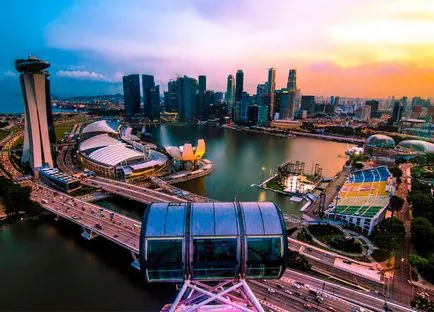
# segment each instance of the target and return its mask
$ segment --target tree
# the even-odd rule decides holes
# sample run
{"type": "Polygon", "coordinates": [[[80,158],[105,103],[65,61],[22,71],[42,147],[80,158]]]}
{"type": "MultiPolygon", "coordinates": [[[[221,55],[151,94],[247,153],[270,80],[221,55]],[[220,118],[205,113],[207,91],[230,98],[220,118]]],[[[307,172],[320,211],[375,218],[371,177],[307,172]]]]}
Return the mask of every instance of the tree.
{"type": "Polygon", "coordinates": [[[395,211],[399,211],[401,210],[404,203],[404,201],[402,198],[395,195],[394,195],[390,198],[389,205],[389,210],[391,210],[392,214],[392,218],[395,211]]]}
{"type": "Polygon", "coordinates": [[[399,167],[395,166],[396,167],[389,168],[389,170],[395,178],[401,178],[403,174],[402,170],[399,167]]]}
{"type": "MultiPolygon", "coordinates": [[[[434,222],[434,209],[431,208],[434,206],[434,199],[430,192],[430,190],[425,188],[424,184],[416,183],[414,187],[420,187],[420,190],[411,192],[408,197],[409,202],[412,204],[413,214],[417,217],[423,217],[427,218],[430,222],[434,222]]],[[[413,184],[412,187],[413,189],[413,184]]]]}
{"type": "Polygon", "coordinates": [[[425,267],[428,263],[428,260],[422,257],[415,254],[410,254],[409,259],[410,264],[413,266],[419,268],[417,269],[425,267]]]}
{"type": "Polygon", "coordinates": [[[411,306],[419,311],[433,312],[434,310],[434,302],[424,297],[420,296],[417,296],[413,298],[410,303],[411,306]]]}
{"type": "Polygon", "coordinates": [[[311,270],[311,265],[308,261],[306,257],[298,252],[290,249],[288,249],[288,259],[287,263],[288,267],[290,267],[301,271],[308,272],[311,270]]]}
{"type": "Polygon", "coordinates": [[[417,217],[413,219],[411,227],[411,237],[413,245],[418,249],[423,250],[428,250],[434,247],[434,227],[429,220],[423,217],[417,217]]]}
{"type": "Polygon", "coordinates": [[[394,217],[391,218],[383,219],[375,228],[372,235],[373,241],[375,245],[381,249],[390,253],[398,248],[403,245],[405,234],[405,229],[403,223],[398,219],[394,217]]]}

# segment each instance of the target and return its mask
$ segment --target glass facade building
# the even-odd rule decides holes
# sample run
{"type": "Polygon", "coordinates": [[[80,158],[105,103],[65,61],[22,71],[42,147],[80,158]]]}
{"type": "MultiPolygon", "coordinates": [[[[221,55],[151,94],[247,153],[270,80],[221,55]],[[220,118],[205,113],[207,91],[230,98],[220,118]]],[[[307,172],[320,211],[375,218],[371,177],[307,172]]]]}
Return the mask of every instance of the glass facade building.
{"type": "Polygon", "coordinates": [[[186,279],[199,280],[219,280],[243,278],[253,279],[266,278],[279,278],[285,270],[287,254],[287,241],[285,225],[281,211],[273,202],[220,202],[218,203],[154,203],[149,206],[143,217],[140,244],[140,266],[147,282],[180,282],[186,279]]]}
{"type": "Polygon", "coordinates": [[[137,115],[140,115],[140,79],[138,74],[131,74],[133,75],[124,76],[123,79],[124,104],[125,108],[126,116],[127,120],[130,120],[137,115]]]}

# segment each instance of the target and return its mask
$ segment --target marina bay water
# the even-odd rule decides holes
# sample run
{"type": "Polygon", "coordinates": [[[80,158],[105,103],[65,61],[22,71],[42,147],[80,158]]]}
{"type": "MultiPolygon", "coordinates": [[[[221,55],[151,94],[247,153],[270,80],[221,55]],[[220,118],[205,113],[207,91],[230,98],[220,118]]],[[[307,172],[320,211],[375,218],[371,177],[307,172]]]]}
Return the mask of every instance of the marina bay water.
{"type": "Polygon", "coordinates": [[[211,160],[215,167],[214,172],[210,175],[200,179],[190,181],[177,186],[192,192],[221,201],[231,201],[235,199],[242,201],[274,201],[288,215],[300,216],[299,210],[306,202],[297,203],[292,201],[287,196],[260,189],[253,185],[275,174],[278,166],[285,161],[305,161],[305,169],[307,173],[313,172],[314,165],[318,163],[323,170],[323,176],[332,177],[340,170],[346,161],[345,152],[347,144],[308,138],[299,137],[292,139],[229,129],[191,126],[177,126],[161,125],[152,130],[154,141],[158,146],[167,145],[181,145],[187,142],[195,145],[200,138],[204,138],[206,143],[206,152],[204,157],[211,160]]]}
{"type": "MultiPolygon", "coordinates": [[[[131,259],[129,253],[123,249],[107,241],[97,238],[91,241],[84,240],[80,235],[82,229],[65,220],[54,221],[52,216],[48,215],[36,220],[27,220],[0,228],[0,294],[1,310],[127,310],[158,311],[164,303],[170,302],[175,294],[175,287],[171,285],[144,285],[140,278],[140,274],[129,266],[131,259]]],[[[217,128],[189,126],[176,126],[162,125],[152,128],[154,142],[158,145],[181,145],[186,142],[195,144],[198,138],[206,139],[207,149],[205,157],[211,160],[215,166],[214,172],[209,176],[179,185],[183,188],[220,201],[237,199],[245,201],[268,200],[274,201],[288,214],[298,215],[299,205],[290,201],[289,198],[250,186],[271,175],[279,164],[287,160],[305,161],[307,171],[311,170],[312,164],[319,163],[323,170],[325,176],[332,176],[341,169],[346,159],[344,155],[346,144],[302,138],[290,139],[217,128]]],[[[139,218],[143,212],[143,205],[125,200],[116,199],[99,203],[108,209],[127,211],[129,215],[139,218]]]]}

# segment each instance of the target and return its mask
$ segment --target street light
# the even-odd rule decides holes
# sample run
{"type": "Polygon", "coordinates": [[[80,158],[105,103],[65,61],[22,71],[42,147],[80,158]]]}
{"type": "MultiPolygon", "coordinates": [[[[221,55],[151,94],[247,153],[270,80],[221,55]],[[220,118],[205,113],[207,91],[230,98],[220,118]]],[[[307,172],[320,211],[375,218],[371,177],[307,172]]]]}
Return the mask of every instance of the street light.
{"type": "Polygon", "coordinates": [[[263,165],[262,170],[262,179],[261,182],[262,180],[261,184],[264,180],[264,172],[265,168],[263,165]]]}

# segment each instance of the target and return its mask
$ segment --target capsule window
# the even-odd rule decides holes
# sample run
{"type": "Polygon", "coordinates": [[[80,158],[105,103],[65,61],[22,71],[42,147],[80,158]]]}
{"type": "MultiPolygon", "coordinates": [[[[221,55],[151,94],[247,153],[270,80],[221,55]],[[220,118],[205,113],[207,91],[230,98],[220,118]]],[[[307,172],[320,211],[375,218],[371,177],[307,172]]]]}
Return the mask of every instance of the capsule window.
{"type": "Polygon", "coordinates": [[[193,269],[193,279],[208,279],[231,278],[235,278],[238,266],[237,253],[237,238],[201,238],[193,240],[193,261],[192,265],[193,269]]]}
{"type": "Polygon", "coordinates": [[[183,276],[182,239],[147,239],[147,266],[147,270],[148,280],[151,281],[178,280],[183,281],[183,276]]]}
{"type": "Polygon", "coordinates": [[[246,264],[247,268],[247,277],[252,278],[276,278],[280,276],[280,273],[284,266],[283,246],[281,237],[247,237],[247,260],[246,264]]]}

